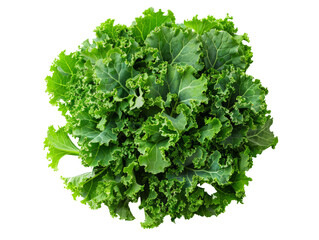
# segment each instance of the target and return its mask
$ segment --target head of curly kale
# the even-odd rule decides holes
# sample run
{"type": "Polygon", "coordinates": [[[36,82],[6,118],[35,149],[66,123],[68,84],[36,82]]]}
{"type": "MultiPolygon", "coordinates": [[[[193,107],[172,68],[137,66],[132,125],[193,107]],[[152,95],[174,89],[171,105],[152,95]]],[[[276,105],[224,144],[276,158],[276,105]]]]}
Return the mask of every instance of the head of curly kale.
{"type": "Polygon", "coordinates": [[[65,155],[77,155],[88,170],[79,176],[64,178],[66,187],[72,191],[74,198],[82,197],[82,203],[87,204],[93,209],[100,208],[103,203],[108,207],[111,215],[127,220],[134,219],[129,207],[129,202],[137,202],[140,198],[140,209],[144,209],[145,217],[142,227],[147,228],[155,227],[162,223],[165,216],[169,215],[173,221],[177,218],[191,219],[195,214],[202,216],[220,215],[231,201],[242,202],[245,195],[244,187],[251,179],[244,173],[253,166],[252,158],[269,147],[275,147],[278,140],[269,129],[272,123],[265,101],[266,90],[259,81],[245,73],[252,61],[251,47],[244,44],[249,41],[246,34],[238,35],[230,16],[217,20],[211,16],[204,19],[194,18],[181,24],[176,24],[174,15],[170,10],[166,16],[162,11],[156,12],[152,9],[148,9],[128,27],[124,25],[115,25],[113,20],[108,20],[95,29],[96,37],[92,42],[85,40],[79,50],[68,55],[63,51],[51,66],[52,76],[46,77],[47,91],[51,96],[50,103],[58,106],[67,122],[65,126],[56,130],[53,126],[49,127],[45,145],[48,149],[49,166],[56,170],[60,159],[65,155]],[[209,194],[200,186],[206,182],[215,188],[215,193],[209,194]],[[77,140],[77,147],[70,139],[71,135],[77,140]]]}

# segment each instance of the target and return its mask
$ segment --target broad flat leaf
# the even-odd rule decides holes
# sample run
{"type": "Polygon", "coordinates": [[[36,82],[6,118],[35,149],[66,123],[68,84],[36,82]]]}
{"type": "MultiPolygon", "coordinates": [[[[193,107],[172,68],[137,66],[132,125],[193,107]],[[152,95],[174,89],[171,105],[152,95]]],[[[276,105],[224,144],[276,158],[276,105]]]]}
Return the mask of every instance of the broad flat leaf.
{"type": "Polygon", "coordinates": [[[197,140],[201,143],[205,143],[204,142],[206,139],[211,140],[220,130],[222,126],[221,122],[217,118],[213,118],[211,122],[207,123],[204,127],[200,128],[199,133],[200,131],[200,138],[197,140]]]}
{"type": "Polygon", "coordinates": [[[166,159],[165,155],[163,153],[163,149],[167,148],[169,146],[168,143],[168,139],[167,141],[166,139],[159,142],[139,142],[139,150],[142,154],[139,158],[139,162],[141,166],[145,166],[145,171],[150,173],[157,174],[161,172],[163,172],[166,167],[170,166],[170,161],[166,159]]]}
{"type": "Polygon", "coordinates": [[[203,50],[204,62],[207,69],[213,68],[219,70],[223,69],[226,65],[232,65],[241,68],[245,68],[246,64],[241,58],[241,53],[240,46],[236,40],[228,33],[223,31],[217,31],[213,28],[212,30],[202,35],[201,38],[203,46],[203,50]]]}
{"type": "Polygon", "coordinates": [[[159,57],[161,61],[166,61],[170,64],[187,65],[193,66],[197,70],[203,69],[199,63],[200,53],[200,42],[196,34],[191,31],[185,30],[178,28],[176,29],[163,26],[153,31],[145,41],[146,45],[154,48],[158,49],[159,53],[159,57]]]}
{"type": "Polygon", "coordinates": [[[47,137],[44,143],[45,147],[47,147],[49,151],[46,157],[52,161],[49,165],[51,167],[55,170],[57,170],[58,165],[61,158],[66,155],[79,155],[79,150],[73,143],[66,132],[65,133],[64,128],[60,128],[56,131],[53,126],[50,126],[48,130],[47,137]]]}
{"type": "Polygon", "coordinates": [[[254,130],[249,130],[247,134],[248,144],[251,146],[257,147],[261,149],[265,149],[271,146],[273,147],[277,144],[278,140],[278,138],[274,136],[273,132],[270,131],[270,126],[272,125],[273,121],[273,119],[269,118],[267,122],[263,125],[254,130]]]}
{"type": "Polygon", "coordinates": [[[130,90],[126,86],[126,81],[130,78],[134,77],[137,73],[133,68],[126,65],[125,60],[121,56],[121,55],[117,53],[113,53],[111,56],[112,60],[109,63],[105,64],[102,59],[98,60],[95,67],[96,75],[101,81],[100,83],[99,90],[107,93],[117,89],[117,93],[119,97],[125,97],[130,94],[130,90]]]}
{"type": "Polygon", "coordinates": [[[167,23],[174,22],[175,18],[172,12],[168,10],[168,15],[164,15],[164,14],[165,13],[160,10],[158,12],[154,12],[154,8],[149,8],[143,12],[144,16],[145,17],[142,17],[136,18],[132,28],[133,35],[135,38],[139,43],[143,43],[146,38],[151,31],[157,27],[163,25],[161,24],[167,23]]]}
{"type": "MultiPolygon", "coordinates": [[[[232,174],[232,167],[230,166],[222,168],[219,164],[219,160],[221,157],[221,155],[219,151],[214,151],[214,152],[209,158],[211,164],[209,169],[195,169],[185,166],[185,170],[175,178],[180,181],[184,179],[186,180],[186,184],[189,186],[191,184],[193,176],[198,176],[206,182],[210,182],[211,183],[215,182],[219,184],[219,185],[223,185],[227,183],[229,179],[232,174]]],[[[174,178],[173,175],[169,175],[169,178],[174,178]]]]}
{"type": "Polygon", "coordinates": [[[177,94],[180,102],[184,103],[190,106],[192,106],[191,102],[195,102],[198,106],[202,102],[208,101],[205,95],[203,92],[207,90],[207,86],[206,85],[207,81],[205,77],[201,77],[197,80],[194,76],[194,69],[191,67],[187,67],[181,71],[178,71],[174,66],[169,66],[167,74],[165,79],[163,85],[155,82],[155,81],[151,83],[150,92],[148,97],[155,98],[161,96],[165,101],[167,98],[167,94],[170,93],[177,94]]]}

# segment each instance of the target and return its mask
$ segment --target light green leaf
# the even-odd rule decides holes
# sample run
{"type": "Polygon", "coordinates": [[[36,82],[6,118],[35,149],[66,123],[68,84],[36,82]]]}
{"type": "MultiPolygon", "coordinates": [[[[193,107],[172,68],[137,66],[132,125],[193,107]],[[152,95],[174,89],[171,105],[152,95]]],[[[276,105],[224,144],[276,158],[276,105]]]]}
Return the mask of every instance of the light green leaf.
{"type": "Polygon", "coordinates": [[[135,96],[134,101],[132,98],[132,101],[130,103],[131,107],[129,108],[132,110],[137,108],[137,109],[142,107],[145,101],[143,95],[143,93],[141,89],[139,89],[139,96],[135,96]]]}
{"type": "Polygon", "coordinates": [[[149,35],[145,41],[146,45],[154,48],[158,49],[159,57],[161,61],[166,61],[170,64],[187,65],[193,66],[197,70],[202,69],[202,65],[199,64],[200,52],[200,42],[196,34],[189,30],[183,30],[179,28],[176,29],[163,26],[156,29],[149,35]]]}
{"type": "Polygon", "coordinates": [[[67,99],[67,94],[69,90],[69,87],[71,83],[71,78],[72,74],[76,71],[75,66],[77,60],[70,55],[65,55],[64,51],[59,54],[59,59],[56,60],[53,65],[52,65],[50,70],[53,72],[53,76],[48,76],[46,77],[47,87],[46,92],[47,92],[52,95],[51,96],[50,103],[53,104],[57,104],[57,103],[60,99],[65,100],[67,99]]]}
{"type": "MultiPolygon", "coordinates": [[[[218,31],[222,30],[229,33],[230,35],[235,36],[237,36],[235,34],[238,30],[239,29],[235,28],[234,23],[230,20],[232,20],[232,16],[231,18],[227,13],[227,16],[223,19],[216,19],[215,17],[211,16],[207,16],[207,18],[200,19],[199,20],[197,14],[192,20],[184,21],[184,25],[194,30],[197,34],[201,35],[206,32],[210,31],[212,29],[218,30],[218,31]]],[[[239,41],[241,39],[235,38],[239,41]]]]}
{"type": "Polygon", "coordinates": [[[48,130],[47,138],[45,140],[44,144],[47,149],[48,147],[49,153],[48,151],[47,158],[52,162],[48,165],[55,170],[57,170],[58,165],[61,158],[66,155],[79,155],[79,150],[73,143],[66,132],[65,133],[64,128],[60,128],[56,131],[53,126],[50,126],[48,130]]]}
{"type": "Polygon", "coordinates": [[[184,25],[194,30],[197,34],[201,35],[206,32],[207,32],[213,28],[214,24],[210,21],[207,19],[203,19],[199,20],[197,15],[191,20],[187,21],[184,21],[184,25]]]}
{"type": "Polygon", "coordinates": [[[88,40],[85,42],[87,46],[82,50],[81,55],[85,57],[87,59],[91,61],[91,63],[94,63],[100,59],[104,59],[107,58],[108,54],[108,52],[112,49],[112,45],[110,44],[106,44],[106,45],[98,43],[90,44],[88,42],[88,40]]]}
{"type": "Polygon", "coordinates": [[[86,172],[88,173],[84,173],[73,177],[67,178],[62,178],[65,180],[65,184],[69,185],[70,184],[74,187],[80,188],[79,187],[83,186],[83,185],[86,181],[87,180],[94,176],[94,173],[92,172],[86,172]]]}
{"type": "Polygon", "coordinates": [[[246,64],[241,58],[241,53],[240,46],[237,42],[229,33],[222,31],[217,31],[213,28],[210,32],[204,33],[201,37],[203,48],[204,62],[207,69],[213,68],[219,70],[223,69],[226,65],[233,65],[240,68],[245,68],[246,64]]]}
{"type": "Polygon", "coordinates": [[[144,222],[141,223],[141,226],[144,228],[153,228],[159,226],[163,221],[164,216],[165,216],[163,212],[162,212],[158,209],[159,210],[155,209],[157,210],[156,212],[144,211],[145,218],[144,222]]]}
{"type": "Polygon", "coordinates": [[[134,24],[133,22],[132,30],[134,38],[140,43],[144,43],[144,41],[151,31],[157,27],[158,27],[166,23],[174,22],[175,18],[172,12],[168,10],[168,15],[164,15],[164,14],[165,13],[160,10],[158,12],[154,12],[154,8],[149,8],[143,12],[144,16],[145,17],[142,17],[136,18],[134,24]]]}
{"type": "Polygon", "coordinates": [[[126,31],[127,33],[128,28],[127,26],[118,24],[116,25],[114,25],[115,20],[113,19],[109,19],[99,25],[94,31],[96,33],[97,39],[95,39],[96,42],[106,40],[118,42],[117,41],[124,35],[125,38],[127,36],[126,31]]]}
{"type": "Polygon", "coordinates": [[[71,75],[75,73],[76,70],[75,67],[77,60],[76,58],[72,56],[72,54],[67,55],[66,56],[65,51],[64,51],[59,54],[59,58],[55,63],[58,68],[60,68],[60,72],[62,70],[64,73],[69,74],[71,75]]]}

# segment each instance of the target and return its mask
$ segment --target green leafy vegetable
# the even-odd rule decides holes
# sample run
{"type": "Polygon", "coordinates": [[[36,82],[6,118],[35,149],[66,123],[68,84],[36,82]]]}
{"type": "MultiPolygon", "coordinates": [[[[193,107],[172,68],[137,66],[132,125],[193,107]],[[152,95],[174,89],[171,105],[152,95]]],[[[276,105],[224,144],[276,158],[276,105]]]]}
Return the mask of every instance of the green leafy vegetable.
{"type": "Polygon", "coordinates": [[[219,19],[209,16],[203,19],[194,18],[181,24],[176,24],[174,15],[169,10],[167,15],[161,11],[155,12],[151,7],[130,26],[115,25],[113,20],[109,19],[96,28],[96,38],[91,41],[85,40],[78,51],[68,54],[63,51],[54,62],[51,68],[52,76],[46,77],[47,91],[50,96],[50,103],[57,106],[66,120],[66,125],[56,130],[50,125],[44,145],[48,150],[49,166],[57,170],[60,159],[66,155],[78,156],[88,171],[78,176],[63,178],[67,189],[71,189],[74,198],[81,197],[81,202],[88,205],[94,210],[105,204],[113,217],[117,216],[121,219],[130,220],[134,219],[129,206],[130,202],[141,201],[140,207],[145,213],[145,220],[141,226],[145,228],[152,228],[162,223],[165,216],[169,215],[173,222],[177,218],[189,219],[195,215],[205,216],[220,215],[231,201],[242,202],[245,195],[245,188],[251,180],[246,174],[253,164],[253,158],[269,147],[275,148],[278,140],[270,130],[273,121],[265,101],[268,90],[245,72],[252,62],[251,47],[245,44],[249,41],[247,34],[238,35],[231,18],[219,19]],[[217,192],[208,194],[202,186],[203,182],[212,185],[217,192]]]}
{"type": "Polygon", "coordinates": [[[57,168],[60,160],[63,156],[68,155],[79,155],[79,150],[73,143],[66,132],[65,132],[64,128],[60,128],[56,131],[53,126],[50,126],[49,128],[47,137],[44,143],[45,147],[47,147],[49,150],[47,157],[51,162],[49,166],[53,168],[54,170],[58,170],[57,168]]]}

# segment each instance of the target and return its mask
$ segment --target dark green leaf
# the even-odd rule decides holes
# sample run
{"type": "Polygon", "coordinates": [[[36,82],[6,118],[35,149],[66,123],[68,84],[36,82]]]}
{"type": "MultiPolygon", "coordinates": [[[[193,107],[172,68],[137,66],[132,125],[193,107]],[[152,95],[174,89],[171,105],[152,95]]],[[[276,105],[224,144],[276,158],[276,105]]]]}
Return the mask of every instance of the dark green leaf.
{"type": "Polygon", "coordinates": [[[96,62],[96,66],[95,68],[97,77],[102,80],[98,89],[104,92],[110,92],[116,89],[119,97],[125,97],[130,94],[130,90],[126,86],[126,81],[130,78],[134,77],[137,73],[132,67],[128,67],[125,63],[125,61],[118,52],[111,55],[112,60],[106,64],[101,59],[96,62]]]}
{"type": "Polygon", "coordinates": [[[221,31],[220,32],[213,29],[206,33],[201,36],[203,47],[204,62],[207,69],[213,68],[219,70],[224,68],[229,65],[232,65],[241,68],[245,68],[246,64],[241,58],[241,53],[239,44],[237,42],[229,33],[221,31]]]}

